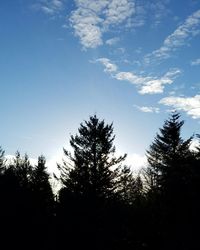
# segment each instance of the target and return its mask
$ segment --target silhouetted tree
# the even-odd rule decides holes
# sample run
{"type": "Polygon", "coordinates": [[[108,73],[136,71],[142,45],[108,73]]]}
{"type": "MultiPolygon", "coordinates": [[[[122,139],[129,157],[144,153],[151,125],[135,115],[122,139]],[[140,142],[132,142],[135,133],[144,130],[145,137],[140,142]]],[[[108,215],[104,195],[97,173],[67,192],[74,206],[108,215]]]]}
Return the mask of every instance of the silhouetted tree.
{"type": "Polygon", "coordinates": [[[0,146],[0,175],[4,169],[4,156],[5,152],[0,146]]]}
{"type": "Polygon", "coordinates": [[[32,183],[32,187],[34,195],[37,200],[37,205],[39,206],[40,210],[40,212],[44,214],[45,216],[50,215],[53,213],[54,199],[54,197],[51,186],[49,181],[50,177],[48,171],[47,173],[46,161],[45,157],[42,155],[38,157],[38,163],[33,170],[31,178],[32,183]]]}
{"type": "Polygon", "coordinates": [[[89,118],[89,121],[85,121],[85,124],[81,123],[79,130],[79,135],[71,136],[70,143],[74,151],[73,155],[68,151],[64,150],[65,155],[68,157],[72,164],[71,166],[68,162],[64,162],[64,164],[61,168],[62,174],[62,180],[65,187],[73,193],[77,193],[81,195],[91,195],[94,197],[102,197],[106,198],[112,195],[117,187],[116,178],[118,171],[115,167],[118,165],[125,159],[126,155],[118,157],[114,157],[115,149],[113,143],[115,136],[113,136],[113,124],[107,125],[105,124],[104,120],[100,121],[95,115],[89,118]],[[115,169],[110,169],[114,167],[115,169]]]}
{"type": "MultiPolygon", "coordinates": [[[[156,225],[156,231],[153,235],[157,235],[157,241],[154,237],[154,243],[161,240],[159,244],[164,244],[166,248],[170,248],[177,249],[178,247],[184,249],[184,245],[188,246],[186,242],[186,236],[185,231],[189,233],[187,227],[189,225],[186,221],[190,220],[189,219],[186,208],[188,199],[189,184],[191,180],[191,172],[193,159],[193,155],[189,149],[193,136],[186,140],[183,140],[181,136],[181,129],[184,123],[180,118],[180,114],[174,112],[164,124],[160,131],[156,136],[147,153],[147,155],[149,166],[146,172],[149,178],[150,189],[148,194],[148,198],[151,205],[148,209],[153,209],[151,213],[153,214],[152,224],[156,225]]],[[[158,249],[162,246],[158,245],[158,249]]]]}
{"type": "Polygon", "coordinates": [[[3,169],[0,182],[1,202],[1,236],[2,236],[1,240],[2,244],[6,246],[6,249],[11,249],[15,246],[16,248],[19,247],[23,249],[25,245],[24,243],[27,242],[28,236],[27,231],[23,228],[29,228],[28,224],[30,216],[29,208],[31,208],[29,200],[30,189],[29,182],[27,174],[26,167],[29,168],[29,165],[27,155],[23,161],[24,165],[20,161],[20,156],[18,152],[16,156],[15,162],[9,164],[9,162],[5,162],[3,165],[3,169]],[[20,239],[20,234],[23,235],[23,239],[20,239]]]}
{"type": "Polygon", "coordinates": [[[147,152],[147,157],[149,165],[148,173],[151,180],[150,182],[151,188],[155,187],[158,189],[163,189],[167,186],[168,189],[173,178],[180,177],[180,174],[184,172],[183,166],[186,161],[191,157],[191,152],[189,149],[193,136],[186,140],[183,140],[180,135],[182,126],[183,126],[184,122],[179,120],[180,116],[178,113],[172,113],[171,117],[164,122],[163,128],[160,129],[160,133],[155,136],[154,142],[150,145],[150,149],[147,152]]]}
{"type": "Polygon", "coordinates": [[[101,250],[115,249],[132,250],[169,250],[167,249],[178,250],[198,249],[200,244],[198,228],[200,221],[200,146],[197,146],[195,151],[191,151],[190,147],[193,137],[185,140],[181,137],[181,130],[184,123],[180,118],[180,114],[173,112],[156,136],[147,153],[148,167],[141,173],[134,175],[130,167],[120,166],[127,155],[116,157],[114,143],[113,124],[105,124],[104,120],[98,119],[96,115],[89,117],[88,121],[81,123],[77,134],[69,139],[73,152],[71,153],[64,149],[64,154],[67,158],[59,168],[61,172],[60,180],[63,186],[58,193],[58,198],[55,202],[50,180],[50,176],[47,170],[45,156],[39,156],[37,166],[32,166],[27,155],[22,157],[18,151],[13,161],[5,161],[4,152],[0,147],[0,197],[1,201],[0,208],[0,245],[6,249],[58,249],[62,247],[75,250],[82,248],[101,250]]]}
{"type": "Polygon", "coordinates": [[[37,165],[33,168],[31,176],[31,194],[33,203],[32,206],[32,220],[33,225],[34,233],[37,237],[36,248],[41,247],[41,249],[50,249],[53,241],[54,235],[52,231],[55,210],[54,207],[55,205],[53,192],[49,181],[50,177],[48,171],[47,173],[46,161],[45,157],[42,155],[38,157],[38,161],[37,165]]]}
{"type": "Polygon", "coordinates": [[[119,178],[118,192],[121,198],[125,203],[130,204],[133,202],[133,188],[135,183],[135,179],[134,178],[131,170],[130,167],[126,166],[124,166],[121,170],[119,178]]]}
{"type": "Polygon", "coordinates": [[[118,190],[119,194],[124,202],[130,205],[135,204],[137,199],[138,202],[144,195],[143,183],[139,174],[138,173],[135,177],[133,174],[130,168],[131,167],[124,166],[121,170],[119,177],[119,183],[118,190]]]}
{"type": "Polygon", "coordinates": [[[90,117],[88,121],[81,123],[78,132],[75,136],[71,136],[70,141],[71,146],[74,151],[73,154],[65,150],[64,153],[68,158],[68,162],[64,161],[64,165],[60,166],[62,182],[64,186],[59,193],[60,208],[61,220],[66,217],[69,227],[67,232],[72,231],[85,243],[85,247],[90,248],[95,247],[96,249],[108,247],[111,238],[117,228],[113,226],[116,218],[115,213],[117,209],[116,207],[114,211],[114,202],[116,195],[118,174],[119,174],[118,168],[121,162],[125,159],[126,155],[118,157],[115,156],[115,147],[112,145],[115,137],[113,134],[113,124],[105,124],[104,120],[99,120],[96,115],[90,117]],[[70,213],[72,218],[67,217],[70,213]]]}
{"type": "Polygon", "coordinates": [[[44,158],[40,157],[38,164],[34,169],[31,165],[28,156],[21,157],[20,153],[18,151],[13,161],[8,162],[4,161],[4,152],[1,150],[0,155],[1,174],[0,172],[0,196],[1,200],[0,213],[1,228],[0,235],[1,242],[5,247],[5,249],[11,249],[16,248],[25,249],[29,248],[30,249],[47,249],[48,237],[50,232],[49,228],[53,225],[51,223],[50,210],[52,214],[52,208],[53,196],[50,184],[48,181],[48,175],[46,172],[44,158]]]}
{"type": "Polygon", "coordinates": [[[13,164],[12,164],[8,167],[11,168],[14,173],[18,179],[20,185],[25,189],[25,188],[29,189],[31,184],[32,169],[33,169],[32,165],[30,163],[29,158],[27,154],[24,155],[24,157],[21,157],[20,152],[17,151],[15,156],[13,164]]]}

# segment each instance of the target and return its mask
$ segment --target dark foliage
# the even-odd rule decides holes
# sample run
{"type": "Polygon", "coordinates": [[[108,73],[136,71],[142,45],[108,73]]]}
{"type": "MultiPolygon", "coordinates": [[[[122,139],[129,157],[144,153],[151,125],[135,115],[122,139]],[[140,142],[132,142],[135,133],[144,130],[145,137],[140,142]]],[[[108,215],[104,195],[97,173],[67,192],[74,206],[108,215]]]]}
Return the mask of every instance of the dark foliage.
{"type": "MultiPolygon", "coordinates": [[[[105,124],[104,120],[99,120],[96,115],[90,117],[88,121],[81,123],[77,134],[70,138],[72,153],[64,149],[64,154],[67,159],[59,167],[61,175],[56,179],[63,185],[55,197],[52,190],[44,156],[39,156],[37,166],[32,166],[27,155],[21,157],[18,151],[13,162],[5,161],[4,152],[0,147],[0,237],[2,249],[56,249],[135,250],[187,250],[200,248],[198,227],[200,223],[200,146],[191,152],[190,147],[193,137],[185,140],[181,137],[181,129],[184,123],[180,118],[179,114],[175,112],[165,122],[147,151],[148,166],[141,173],[133,174],[130,167],[121,165],[126,156],[115,157],[115,151],[113,129],[113,124],[105,124]]],[[[200,138],[200,134],[195,137],[200,138]]]]}
{"type": "Polygon", "coordinates": [[[48,179],[49,178],[45,168],[40,166],[41,162],[41,157],[38,161],[38,164],[35,168],[31,166],[27,155],[22,159],[18,151],[13,163],[8,164],[3,158],[3,154],[1,154],[0,190],[1,204],[0,208],[1,224],[1,244],[7,249],[19,248],[20,249],[44,249],[49,244],[47,238],[48,223],[51,221],[49,216],[52,211],[53,194],[48,179]],[[48,201],[48,204],[45,202],[48,201]]]}
{"type": "Polygon", "coordinates": [[[109,238],[114,237],[114,233],[118,227],[116,224],[116,216],[120,216],[117,204],[117,180],[119,173],[119,169],[118,165],[125,159],[126,155],[118,157],[114,157],[115,149],[113,145],[114,138],[113,133],[113,124],[106,125],[105,122],[100,120],[94,115],[82,124],[81,124],[77,135],[71,137],[70,142],[71,146],[74,151],[73,154],[65,150],[63,151],[71,163],[65,161],[62,167],[60,165],[62,181],[64,186],[59,193],[59,209],[58,215],[61,221],[67,225],[68,234],[72,233],[71,238],[77,245],[81,241],[76,241],[74,237],[82,239],[81,240],[82,247],[91,248],[101,249],[110,248],[112,244],[116,244],[113,240],[109,242],[109,238]],[[71,214],[72,220],[69,221],[69,214],[71,214]]]}
{"type": "Polygon", "coordinates": [[[148,200],[151,204],[153,218],[151,223],[155,225],[153,229],[153,234],[151,238],[153,244],[157,243],[157,249],[192,249],[196,244],[195,239],[191,234],[191,228],[193,225],[191,214],[195,204],[191,204],[192,197],[197,191],[193,188],[194,182],[194,177],[199,179],[199,173],[194,173],[194,167],[197,171],[198,167],[197,158],[190,149],[189,150],[193,136],[186,140],[181,139],[181,129],[184,123],[184,122],[180,120],[180,115],[177,113],[173,113],[170,118],[166,121],[161,129],[159,134],[157,134],[147,153],[149,165],[146,172],[146,176],[148,180],[149,187],[148,196],[148,200]]]}

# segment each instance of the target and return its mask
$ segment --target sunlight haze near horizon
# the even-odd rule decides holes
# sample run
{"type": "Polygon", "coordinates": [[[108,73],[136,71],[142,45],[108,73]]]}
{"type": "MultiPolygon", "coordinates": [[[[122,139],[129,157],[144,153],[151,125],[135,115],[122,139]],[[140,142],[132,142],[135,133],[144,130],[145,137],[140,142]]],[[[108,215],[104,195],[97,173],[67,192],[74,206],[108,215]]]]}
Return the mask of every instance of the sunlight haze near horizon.
{"type": "Polygon", "coordinates": [[[164,0],[73,0],[2,0],[0,4],[0,15],[1,23],[0,34],[1,38],[0,42],[1,54],[0,58],[1,108],[1,123],[0,144],[5,151],[7,155],[14,155],[18,149],[23,155],[26,151],[30,158],[36,159],[40,154],[44,154],[49,165],[53,166],[62,156],[62,147],[69,147],[69,138],[76,133],[81,122],[88,119],[90,115],[95,114],[107,123],[113,122],[116,138],[114,142],[118,153],[128,153],[127,163],[138,168],[145,163],[144,155],[159,128],[168,117],[171,110],[176,110],[180,112],[185,124],[183,128],[183,136],[188,137],[195,133],[200,133],[200,74],[200,2],[196,0],[184,0],[180,1],[164,0]]]}

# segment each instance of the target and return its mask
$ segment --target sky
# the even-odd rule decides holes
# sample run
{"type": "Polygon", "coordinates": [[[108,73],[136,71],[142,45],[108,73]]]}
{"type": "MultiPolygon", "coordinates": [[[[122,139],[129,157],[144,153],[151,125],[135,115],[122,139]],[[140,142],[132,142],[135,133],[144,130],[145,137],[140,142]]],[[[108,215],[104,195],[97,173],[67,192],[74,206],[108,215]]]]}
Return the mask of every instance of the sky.
{"type": "Polygon", "coordinates": [[[0,104],[1,127],[0,136],[0,144],[5,151],[7,155],[13,155],[18,149],[22,154],[27,153],[29,157],[35,159],[42,153],[46,156],[48,165],[53,169],[57,161],[63,157],[62,148],[68,148],[70,135],[75,134],[81,122],[95,114],[108,123],[114,122],[115,143],[118,154],[128,153],[127,162],[136,169],[145,164],[145,153],[162,124],[169,117],[171,110],[178,110],[185,123],[183,129],[183,137],[187,138],[194,133],[200,133],[200,23],[200,0],[183,0],[179,1],[165,0],[17,0],[0,0],[0,80],[1,93],[0,104]]]}

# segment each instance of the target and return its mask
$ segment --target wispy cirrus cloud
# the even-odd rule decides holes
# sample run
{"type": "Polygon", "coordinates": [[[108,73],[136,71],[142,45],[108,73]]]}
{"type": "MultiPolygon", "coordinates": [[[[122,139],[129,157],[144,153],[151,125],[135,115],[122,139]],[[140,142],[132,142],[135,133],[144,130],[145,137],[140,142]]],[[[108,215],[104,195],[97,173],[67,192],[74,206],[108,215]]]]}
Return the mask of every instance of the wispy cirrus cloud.
{"type": "Polygon", "coordinates": [[[169,10],[167,7],[168,3],[169,5],[169,0],[156,0],[158,1],[153,1],[151,2],[150,0],[150,5],[149,10],[150,8],[150,13],[153,13],[153,15],[152,15],[154,20],[153,25],[157,25],[161,23],[162,19],[168,15],[170,11],[169,10]]]}
{"type": "Polygon", "coordinates": [[[71,14],[70,21],[71,25],[75,31],[75,35],[80,38],[80,42],[84,48],[95,48],[103,44],[103,40],[102,35],[112,26],[117,26],[117,25],[127,21],[131,17],[135,11],[135,5],[133,0],[122,0],[124,1],[118,0],[75,0],[76,8],[71,14]]]}
{"type": "Polygon", "coordinates": [[[105,68],[104,67],[104,72],[112,73],[117,71],[118,69],[117,65],[113,63],[107,58],[100,58],[96,60],[96,62],[100,62],[105,68]]]}
{"type": "Polygon", "coordinates": [[[116,64],[111,62],[110,59],[106,58],[100,58],[96,60],[96,62],[100,62],[104,67],[104,71],[111,74],[113,78],[114,78],[120,81],[126,81],[134,85],[138,88],[140,94],[156,94],[163,93],[165,86],[173,83],[175,79],[179,76],[181,72],[180,69],[175,68],[170,70],[162,76],[161,77],[155,76],[156,77],[150,76],[139,75],[129,71],[119,71],[117,66],[116,64]]]}
{"type": "Polygon", "coordinates": [[[144,94],[156,94],[163,93],[164,91],[165,85],[169,85],[173,83],[176,78],[181,74],[181,70],[176,68],[172,69],[171,69],[165,74],[161,77],[154,77],[150,79],[147,79],[144,83],[139,92],[139,93],[144,94]]]}
{"type": "Polygon", "coordinates": [[[160,77],[156,76],[155,77],[149,76],[142,76],[135,74],[131,72],[118,72],[115,76],[116,79],[119,80],[127,81],[137,86],[140,94],[159,94],[164,92],[165,85],[167,85],[172,84],[177,76],[180,75],[181,71],[178,69],[172,69],[167,72],[167,73],[160,77]]]}
{"type": "Polygon", "coordinates": [[[196,95],[192,97],[176,97],[174,96],[166,97],[160,100],[159,103],[173,108],[179,110],[181,110],[185,112],[194,119],[196,119],[200,118],[200,95],[196,95]]]}
{"type": "Polygon", "coordinates": [[[200,58],[198,58],[192,61],[191,62],[191,66],[195,66],[200,65],[200,58]]]}
{"type": "Polygon", "coordinates": [[[169,0],[157,0],[151,1],[142,0],[138,1],[135,1],[135,16],[134,14],[133,18],[129,19],[128,25],[131,27],[136,28],[140,27],[150,22],[151,24],[151,26],[156,26],[160,24],[164,18],[166,18],[170,12],[168,8],[169,0]]]}
{"type": "Polygon", "coordinates": [[[157,107],[147,106],[142,106],[134,105],[134,107],[138,109],[140,111],[146,113],[159,113],[160,111],[161,110],[157,107]]]}
{"type": "Polygon", "coordinates": [[[114,37],[112,38],[111,38],[105,41],[107,42],[104,42],[108,45],[112,46],[113,45],[117,44],[120,40],[118,37],[114,37]]]}
{"type": "Polygon", "coordinates": [[[63,11],[64,5],[64,0],[40,0],[35,4],[33,6],[34,8],[42,11],[47,14],[52,15],[59,13],[62,9],[63,11]]]}
{"type": "Polygon", "coordinates": [[[186,45],[192,38],[199,34],[200,34],[200,10],[198,10],[195,12],[187,18],[186,19],[176,30],[165,39],[162,46],[158,49],[149,54],[146,55],[144,59],[146,63],[150,63],[152,61],[157,60],[161,60],[166,59],[170,57],[172,52],[176,51],[179,47],[186,45]]]}

